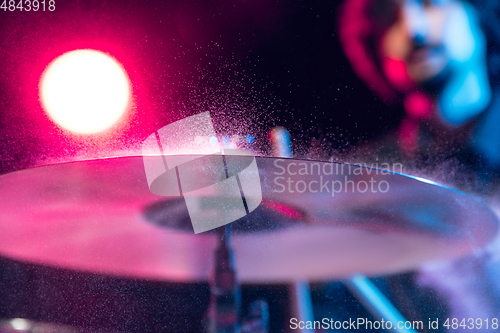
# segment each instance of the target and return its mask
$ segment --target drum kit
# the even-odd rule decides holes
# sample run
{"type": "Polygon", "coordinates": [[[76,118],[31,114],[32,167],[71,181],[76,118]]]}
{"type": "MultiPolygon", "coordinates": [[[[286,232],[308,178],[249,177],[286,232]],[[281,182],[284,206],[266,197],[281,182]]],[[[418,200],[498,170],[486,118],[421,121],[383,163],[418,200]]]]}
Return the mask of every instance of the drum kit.
{"type": "MultiPolygon", "coordinates": [[[[0,252],[4,277],[15,271],[21,278],[10,277],[10,285],[22,284],[13,291],[2,290],[4,303],[35,296],[64,303],[33,311],[27,305],[19,312],[5,310],[4,315],[19,318],[2,321],[0,332],[84,332],[74,327],[90,322],[92,332],[145,331],[179,331],[171,321],[185,322],[185,331],[269,333],[273,313],[272,304],[257,298],[250,302],[246,301],[241,290],[253,285],[270,286],[291,285],[292,308],[298,309],[294,315],[306,318],[311,309],[307,293],[307,283],[342,279],[376,315],[401,317],[395,308],[381,303],[384,298],[366,277],[409,271],[428,261],[454,259],[468,254],[487,245],[498,232],[498,220],[489,207],[471,196],[426,180],[371,168],[330,162],[271,157],[254,157],[257,166],[262,198],[258,208],[233,222],[203,233],[194,233],[185,199],[181,197],[163,197],[151,193],[146,179],[143,156],[124,156],[63,163],[17,171],[0,176],[0,252]],[[133,297],[124,302],[134,310],[124,310],[115,291],[109,292],[113,284],[126,296],[134,288],[156,290],[139,301],[133,297]],[[99,324],[89,318],[101,317],[101,322],[131,322],[129,315],[148,319],[135,326],[99,324]],[[164,305],[156,308],[146,303],[156,301],[164,305]],[[55,287],[46,287],[52,278],[55,287]],[[93,290],[84,292],[82,284],[93,290]],[[243,317],[242,304],[248,306],[243,317]],[[108,297],[111,302],[96,301],[108,297]]],[[[214,191],[200,191],[205,199],[218,199],[214,191]]],[[[0,304],[6,310],[10,304],[0,304]]]]}

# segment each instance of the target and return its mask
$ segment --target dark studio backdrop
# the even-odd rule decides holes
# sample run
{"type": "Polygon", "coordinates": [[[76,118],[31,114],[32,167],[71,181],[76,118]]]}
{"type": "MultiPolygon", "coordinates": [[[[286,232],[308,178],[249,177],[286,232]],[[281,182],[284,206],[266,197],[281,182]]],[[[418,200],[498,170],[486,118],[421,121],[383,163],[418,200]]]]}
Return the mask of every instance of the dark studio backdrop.
{"type": "Polygon", "coordinates": [[[171,122],[201,111],[211,111],[220,134],[254,134],[258,146],[265,152],[267,131],[275,125],[283,125],[291,131],[295,147],[307,148],[314,138],[337,149],[355,146],[381,135],[397,125],[403,113],[400,109],[385,105],[376,98],[354,74],[340,47],[336,24],[339,1],[266,1],[262,0],[202,1],[190,0],[176,1],[100,1],[58,0],[55,11],[19,12],[0,11],[0,159],[2,172],[27,167],[48,158],[70,159],[72,155],[101,155],[113,150],[136,146],[153,131],[171,122]],[[116,126],[102,134],[90,136],[77,136],[60,129],[46,116],[39,101],[38,84],[43,71],[52,60],[65,52],[83,48],[97,49],[110,54],[123,64],[132,85],[134,107],[116,126]]]}

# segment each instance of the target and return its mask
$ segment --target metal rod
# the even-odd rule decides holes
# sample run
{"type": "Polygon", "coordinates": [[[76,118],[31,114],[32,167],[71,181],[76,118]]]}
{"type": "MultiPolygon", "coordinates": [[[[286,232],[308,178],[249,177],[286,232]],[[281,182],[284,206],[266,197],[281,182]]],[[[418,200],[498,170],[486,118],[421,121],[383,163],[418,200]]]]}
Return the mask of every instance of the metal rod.
{"type": "MultiPolygon", "coordinates": [[[[292,307],[292,316],[298,320],[296,321],[310,322],[314,322],[314,314],[312,305],[312,301],[310,292],[309,283],[304,280],[297,280],[292,283],[289,287],[291,293],[292,307]]],[[[296,331],[303,333],[313,333],[316,331],[313,329],[299,329],[296,331]]]]}
{"type": "MultiPolygon", "coordinates": [[[[234,261],[234,253],[231,246],[232,230],[232,225],[228,224],[217,229],[218,239],[218,247],[215,252],[215,258],[214,277],[211,286],[211,297],[209,311],[209,333],[235,333],[239,332],[240,324],[240,309],[241,297],[239,285],[236,275],[234,261]]],[[[224,155],[223,160],[226,178],[230,178],[224,155]]]]}
{"type": "Polygon", "coordinates": [[[352,276],[344,282],[348,288],[360,301],[363,305],[373,316],[379,320],[390,321],[392,324],[392,329],[387,330],[391,332],[406,333],[417,333],[417,331],[413,329],[399,328],[400,323],[406,323],[407,321],[405,317],[397,310],[385,296],[366,276],[359,274],[352,276]]]}

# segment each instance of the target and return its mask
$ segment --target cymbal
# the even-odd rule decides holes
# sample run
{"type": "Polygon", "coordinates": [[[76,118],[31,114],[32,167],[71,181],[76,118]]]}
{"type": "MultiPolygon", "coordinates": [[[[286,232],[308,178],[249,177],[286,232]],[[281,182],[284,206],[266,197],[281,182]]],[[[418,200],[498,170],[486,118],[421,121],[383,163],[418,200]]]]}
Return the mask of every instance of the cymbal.
{"type": "MultiPolygon", "coordinates": [[[[235,231],[233,239],[237,273],[241,282],[284,282],[299,279],[316,281],[342,278],[355,273],[378,275],[408,270],[430,260],[457,258],[482,247],[494,238],[498,230],[498,221],[488,206],[461,192],[423,180],[365,167],[314,161],[256,157],[262,192],[260,207],[232,224],[235,231]]],[[[66,163],[23,170],[0,176],[0,255],[28,262],[115,276],[183,282],[207,281],[213,268],[213,253],[217,243],[216,232],[194,234],[182,197],[164,197],[150,193],[141,155],[66,163]]],[[[207,191],[206,196],[218,195],[207,191]]]]}

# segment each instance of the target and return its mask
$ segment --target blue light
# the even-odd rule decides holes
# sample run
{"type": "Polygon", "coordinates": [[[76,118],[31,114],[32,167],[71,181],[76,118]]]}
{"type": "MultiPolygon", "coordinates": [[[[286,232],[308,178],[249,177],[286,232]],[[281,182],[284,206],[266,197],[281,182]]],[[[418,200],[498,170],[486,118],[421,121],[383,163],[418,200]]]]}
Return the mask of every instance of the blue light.
{"type": "Polygon", "coordinates": [[[254,142],[254,137],[251,135],[247,135],[246,138],[246,142],[251,144],[252,143],[254,142]]]}
{"type": "Polygon", "coordinates": [[[214,136],[212,136],[211,138],[210,136],[209,143],[212,145],[216,145],[218,143],[218,139],[214,136]]]}

